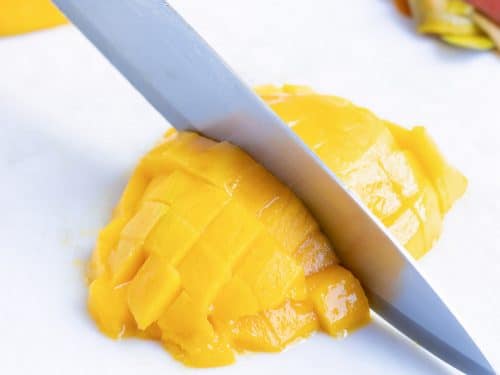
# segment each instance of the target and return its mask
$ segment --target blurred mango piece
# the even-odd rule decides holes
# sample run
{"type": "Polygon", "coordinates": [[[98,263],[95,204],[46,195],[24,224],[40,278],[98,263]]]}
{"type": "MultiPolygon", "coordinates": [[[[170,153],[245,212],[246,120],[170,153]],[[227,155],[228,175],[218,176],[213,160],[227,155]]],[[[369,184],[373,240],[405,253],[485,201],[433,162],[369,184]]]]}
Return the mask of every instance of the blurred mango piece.
{"type": "Polygon", "coordinates": [[[500,26],[494,20],[500,20],[500,7],[496,1],[484,0],[472,0],[468,2],[461,0],[394,0],[396,7],[405,15],[411,15],[415,21],[418,32],[436,36],[448,44],[463,48],[478,50],[489,50],[495,48],[500,49],[500,26]],[[478,13],[475,7],[489,15],[490,19],[483,14],[478,13]]]}
{"type": "Polygon", "coordinates": [[[0,0],[0,35],[14,35],[52,27],[63,24],[67,22],[66,18],[62,14],[53,4],[50,0],[0,0]]]}

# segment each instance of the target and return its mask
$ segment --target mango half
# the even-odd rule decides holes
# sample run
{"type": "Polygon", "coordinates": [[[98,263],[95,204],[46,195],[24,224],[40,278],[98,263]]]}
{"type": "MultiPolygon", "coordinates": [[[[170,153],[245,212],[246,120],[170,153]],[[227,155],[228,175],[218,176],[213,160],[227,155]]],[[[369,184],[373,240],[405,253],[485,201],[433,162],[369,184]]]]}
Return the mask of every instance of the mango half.
{"type": "Polygon", "coordinates": [[[37,30],[51,27],[63,24],[67,22],[65,18],[53,4],[50,0],[0,0],[0,35],[11,35],[29,32],[37,30]]]}
{"type": "Polygon", "coordinates": [[[366,205],[407,249],[417,259],[429,251],[441,233],[443,219],[456,200],[464,194],[468,181],[461,173],[448,163],[425,128],[421,126],[407,129],[379,118],[366,109],[358,107],[344,99],[335,96],[319,95],[307,87],[286,85],[280,88],[272,86],[262,86],[256,90],[271,107],[327,165],[366,205]]]}
{"type": "Polygon", "coordinates": [[[137,336],[159,339],[172,354],[187,365],[201,367],[224,365],[233,362],[235,351],[279,351],[289,343],[310,334],[320,327],[332,335],[342,335],[369,320],[369,307],[361,286],[351,273],[339,266],[329,241],[321,232],[316,222],[296,196],[261,166],[238,148],[226,142],[218,143],[193,133],[171,133],[155,148],[144,157],[134,173],[110,222],[100,233],[90,266],[89,310],[102,331],[112,337],[137,336]]]}
{"type": "MultiPolygon", "coordinates": [[[[190,366],[207,367],[231,364],[235,359],[235,353],[246,351],[276,352],[319,329],[338,338],[369,321],[369,306],[361,285],[349,271],[340,266],[330,243],[301,201],[285,186],[239,148],[226,142],[216,142],[193,133],[169,131],[160,143],[142,158],[128,183],[108,225],[101,230],[89,266],[89,311],[102,332],[113,338],[135,336],[157,340],[177,359],[190,366]]],[[[443,214],[463,191],[464,178],[446,163],[424,130],[417,128],[410,131],[378,119],[369,112],[338,98],[316,94],[307,88],[295,86],[274,87],[268,86],[257,90],[271,106],[340,177],[348,184],[415,255],[422,255],[438,236],[443,214]]]]}

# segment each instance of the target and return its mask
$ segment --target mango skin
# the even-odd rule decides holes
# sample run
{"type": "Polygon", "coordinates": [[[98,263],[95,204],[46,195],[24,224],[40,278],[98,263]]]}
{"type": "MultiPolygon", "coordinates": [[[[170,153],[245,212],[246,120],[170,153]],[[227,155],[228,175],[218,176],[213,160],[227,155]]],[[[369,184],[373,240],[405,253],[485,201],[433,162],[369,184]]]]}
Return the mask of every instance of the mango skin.
{"type": "Polygon", "coordinates": [[[66,19],[60,11],[54,6],[50,0],[0,0],[0,36],[14,35],[52,27],[67,23],[66,19]]]}
{"type": "Polygon", "coordinates": [[[322,329],[333,336],[341,336],[369,322],[369,306],[363,291],[351,273],[340,266],[329,241],[322,233],[317,223],[299,199],[286,187],[240,149],[226,142],[217,143],[193,133],[168,132],[162,142],[143,158],[134,172],[107,226],[101,231],[89,265],[90,286],[88,308],[101,331],[113,338],[136,336],[158,340],[177,359],[191,367],[212,367],[233,363],[237,352],[252,351],[279,352],[291,343],[322,329]],[[333,310],[341,305],[346,306],[342,319],[332,319],[333,310]],[[352,304],[345,305],[346,294],[334,295],[323,290],[345,290],[352,304]],[[316,282],[312,284],[307,281],[314,277],[316,282]]]}

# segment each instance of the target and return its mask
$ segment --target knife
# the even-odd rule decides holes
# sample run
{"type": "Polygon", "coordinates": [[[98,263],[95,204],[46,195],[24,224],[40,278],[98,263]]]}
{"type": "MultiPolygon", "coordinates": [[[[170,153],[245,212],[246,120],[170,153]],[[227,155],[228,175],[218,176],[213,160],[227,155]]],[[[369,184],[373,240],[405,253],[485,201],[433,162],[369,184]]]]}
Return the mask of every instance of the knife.
{"type": "Polygon", "coordinates": [[[193,29],[164,0],[52,0],[56,5],[157,110],[177,129],[195,131],[217,140],[226,140],[238,145],[285,183],[300,197],[312,212],[331,241],[341,261],[361,282],[367,294],[372,309],[394,327],[447,363],[468,374],[495,374],[493,368],[455,316],[426,280],[406,251],[360,201],[261,99],[252,92],[193,29]]]}

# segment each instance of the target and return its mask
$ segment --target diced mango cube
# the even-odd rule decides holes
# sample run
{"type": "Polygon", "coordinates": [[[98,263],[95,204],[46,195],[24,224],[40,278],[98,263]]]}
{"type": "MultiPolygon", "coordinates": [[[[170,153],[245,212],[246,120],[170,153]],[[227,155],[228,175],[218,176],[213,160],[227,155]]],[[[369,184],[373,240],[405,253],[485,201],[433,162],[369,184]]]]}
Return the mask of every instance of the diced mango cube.
{"type": "Polygon", "coordinates": [[[277,337],[266,318],[262,314],[246,316],[239,319],[230,330],[232,343],[235,348],[241,351],[246,350],[268,352],[276,352],[282,349],[277,337]]]}
{"type": "Polygon", "coordinates": [[[357,279],[348,271],[341,266],[335,265],[308,277],[307,280],[309,290],[309,294],[320,322],[322,329],[333,336],[343,336],[348,332],[368,322],[369,320],[369,310],[368,301],[357,279]]]}
{"type": "Polygon", "coordinates": [[[253,214],[260,218],[264,211],[271,209],[272,205],[277,203],[289,197],[289,190],[282,185],[279,181],[260,165],[255,164],[254,166],[246,170],[234,191],[234,199],[253,214]]]}
{"type": "MultiPolygon", "coordinates": [[[[167,134],[163,142],[148,153],[140,162],[140,167],[146,175],[153,176],[164,174],[169,174],[173,171],[177,170],[188,171],[188,160],[177,157],[177,152],[183,152],[184,155],[189,154],[186,150],[190,148],[200,138],[195,133],[189,132],[183,132],[181,133],[177,133],[167,134]]],[[[208,144],[209,140],[205,138],[199,141],[204,144],[208,144]]],[[[196,145],[193,149],[193,152],[196,148],[196,145]]]]}
{"type": "Polygon", "coordinates": [[[227,259],[229,264],[233,264],[247,251],[250,244],[263,230],[263,226],[258,220],[239,204],[232,200],[230,203],[226,205],[200,235],[199,242],[204,244],[208,248],[212,248],[214,254],[223,259],[227,259]],[[224,237],[224,241],[219,240],[224,237]]]}
{"type": "Polygon", "coordinates": [[[116,246],[119,240],[121,231],[130,218],[126,216],[116,216],[100,231],[98,237],[95,248],[94,248],[88,270],[88,275],[90,282],[108,271],[108,259],[111,252],[116,246]]]}
{"type": "Polygon", "coordinates": [[[134,275],[145,260],[145,254],[141,243],[133,240],[125,239],[121,239],[118,244],[116,249],[109,255],[109,268],[111,272],[113,285],[118,285],[129,281],[134,275]]]}
{"type": "Polygon", "coordinates": [[[382,167],[387,174],[394,185],[394,189],[401,194],[402,197],[407,198],[415,196],[418,193],[425,182],[425,176],[419,163],[415,156],[407,150],[395,151],[388,155],[381,158],[382,167]]]}
{"type": "Polygon", "coordinates": [[[171,208],[167,208],[165,215],[159,221],[145,240],[144,249],[147,253],[160,255],[168,260],[170,264],[177,265],[199,238],[199,234],[191,225],[188,221],[177,214],[171,208]]]}
{"type": "Polygon", "coordinates": [[[346,183],[361,199],[372,211],[378,217],[383,220],[398,212],[401,208],[403,204],[400,195],[393,189],[393,185],[386,173],[377,162],[368,162],[353,170],[343,178],[346,183]]]}
{"type": "Polygon", "coordinates": [[[220,289],[230,278],[230,265],[228,261],[218,256],[201,244],[197,243],[180,263],[178,269],[180,274],[182,287],[192,299],[196,300],[199,305],[207,308],[207,311],[220,289]]]}
{"type": "Polygon", "coordinates": [[[134,320],[128,308],[127,301],[127,285],[122,285],[118,287],[113,286],[110,280],[104,277],[100,277],[91,282],[89,287],[88,308],[91,315],[98,325],[102,332],[113,338],[120,338],[127,332],[133,330],[135,325],[134,320]]]}
{"type": "Polygon", "coordinates": [[[267,235],[263,234],[258,237],[250,246],[248,253],[241,261],[239,265],[235,271],[235,275],[252,287],[261,307],[275,307],[283,303],[284,299],[297,278],[303,276],[303,269],[294,261],[292,257],[282,252],[280,246],[274,239],[267,235]]]}
{"type": "MultiPolygon", "coordinates": [[[[428,248],[432,247],[439,236],[442,228],[442,216],[439,209],[439,201],[435,190],[428,184],[423,187],[419,196],[414,205],[414,208],[421,222],[425,239],[425,244],[424,248],[428,248]]],[[[419,254],[415,256],[417,257],[424,254],[419,254]]]]}
{"type": "Polygon", "coordinates": [[[161,316],[169,304],[179,292],[181,283],[179,273],[169,264],[167,259],[161,257],[153,253],[145,262],[131,281],[128,288],[128,305],[137,323],[139,329],[144,330],[161,316]]]}
{"type": "Polygon", "coordinates": [[[124,227],[120,234],[121,238],[135,241],[136,242],[142,243],[167,210],[167,208],[164,204],[156,202],[145,202],[137,212],[124,227]]]}
{"type": "Polygon", "coordinates": [[[223,208],[225,204],[229,201],[229,197],[224,191],[206,183],[191,185],[191,190],[186,191],[187,194],[180,195],[171,204],[172,209],[184,218],[198,231],[202,231],[217,215],[223,208]],[[192,193],[194,189],[197,193],[192,193]]]}
{"type": "Polygon", "coordinates": [[[120,239],[116,248],[109,256],[109,265],[112,276],[113,283],[116,285],[130,280],[145,260],[145,256],[143,246],[144,241],[150,232],[161,218],[166,212],[167,207],[161,203],[151,202],[146,202],[125,226],[121,232],[120,239]]]}
{"type": "Polygon", "coordinates": [[[237,186],[244,172],[255,164],[249,155],[244,152],[238,147],[227,142],[221,142],[208,149],[198,158],[193,158],[190,162],[190,168],[196,171],[197,174],[207,180],[231,194],[237,186]]]}
{"type": "Polygon", "coordinates": [[[447,162],[434,141],[430,136],[424,127],[419,126],[409,130],[388,122],[386,124],[394,136],[403,148],[411,149],[415,154],[433,185],[438,195],[441,212],[446,213],[457,199],[463,195],[467,186],[467,179],[457,170],[447,162]]]}
{"type": "Polygon", "coordinates": [[[225,321],[235,320],[243,316],[252,315],[259,312],[259,302],[253,292],[252,288],[238,277],[234,276],[222,287],[214,301],[214,308],[211,314],[216,320],[225,321]]]}
{"type": "Polygon", "coordinates": [[[284,250],[289,253],[294,253],[300,244],[307,238],[308,234],[315,230],[318,226],[316,222],[300,200],[296,199],[289,199],[283,208],[280,207],[275,209],[276,213],[272,220],[269,220],[269,216],[262,216],[262,220],[268,232],[271,233],[276,240],[281,243],[284,250]]]}
{"type": "Polygon", "coordinates": [[[414,255],[417,250],[416,248],[408,248],[408,243],[416,236],[421,236],[423,232],[422,231],[423,229],[420,220],[418,216],[412,207],[408,207],[400,214],[398,216],[394,222],[388,227],[389,231],[400,241],[402,245],[406,246],[409,251],[414,255]]]}
{"type": "Polygon", "coordinates": [[[316,331],[319,327],[317,316],[314,312],[312,303],[308,301],[300,302],[293,302],[287,301],[286,303],[278,308],[265,311],[263,314],[274,333],[280,346],[284,347],[295,340],[309,336],[312,332],[316,331]]]}
{"type": "Polygon", "coordinates": [[[208,320],[205,308],[192,298],[183,290],[179,295],[158,320],[158,324],[162,332],[162,339],[172,341],[182,346],[191,345],[196,345],[197,342],[212,342],[215,338],[216,334],[212,326],[208,320]]]}
{"type": "Polygon", "coordinates": [[[338,259],[333,251],[330,243],[326,236],[318,229],[309,234],[302,244],[297,249],[294,254],[294,257],[298,263],[302,266],[305,276],[315,273],[331,265],[338,263],[338,259]]]}
{"type": "Polygon", "coordinates": [[[129,216],[133,214],[149,181],[147,177],[140,168],[136,168],[126,186],[118,204],[115,208],[113,212],[113,216],[129,216]]]}

